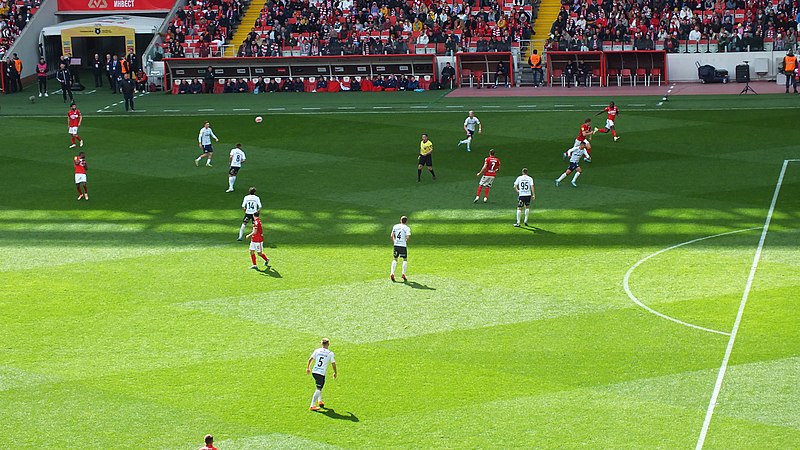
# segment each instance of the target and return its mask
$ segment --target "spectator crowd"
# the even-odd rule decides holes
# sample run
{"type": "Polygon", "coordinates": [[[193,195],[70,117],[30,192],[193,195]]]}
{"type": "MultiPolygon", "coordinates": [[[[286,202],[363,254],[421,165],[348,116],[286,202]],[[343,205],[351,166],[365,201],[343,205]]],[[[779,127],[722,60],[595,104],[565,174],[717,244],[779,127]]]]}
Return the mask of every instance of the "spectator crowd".
{"type": "Polygon", "coordinates": [[[635,50],[665,50],[669,52],[679,52],[680,41],[716,41],[719,51],[729,51],[764,50],[764,41],[772,41],[774,50],[780,51],[796,45],[800,12],[797,0],[562,0],[562,10],[551,28],[547,48],[551,50],[590,51],[602,50],[609,42],[626,44],[635,50]]]}
{"type": "Polygon", "coordinates": [[[0,0],[0,59],[6,59],[6,53],[39,7],[41,0],[0,0]]]}
{"type": "Polygon", "coordinates": [[[247,3],[242,0],[190,0],[183,9],[179,9],[171,20],[164,38],[164,57],[187,57],[187,52],[199,57],[222,56],[219,52],[224,44],[231,38],[233,28],[240,23],[242,15],[247,3]]]}

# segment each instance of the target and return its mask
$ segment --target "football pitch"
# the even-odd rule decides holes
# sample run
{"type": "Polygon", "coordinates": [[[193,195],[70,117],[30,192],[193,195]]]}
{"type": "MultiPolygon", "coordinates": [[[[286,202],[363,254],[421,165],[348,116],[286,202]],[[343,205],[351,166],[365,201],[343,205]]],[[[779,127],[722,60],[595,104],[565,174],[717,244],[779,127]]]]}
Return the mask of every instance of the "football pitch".
{"type": "Polygon", "coordinates": [[[798,448],[800,441],[800,147],[797,143],[798,98],[784,95],[611,98],[447,98],[440,93],[175,96],[148,94],[137,99],[137,112],[126,116],[116,96],[101,92],[77,96],[86,146],[70,150],[61,95],[30,103],[26,95],[1,97],[2,155],[0,211],[0,436],[12,448],[196,448],[210,432],[220,450],[275,448],[798,448]],[[594,116],[610,99],[618,102],[620,142],[600,133],[593,138],[592,158],[574,187],[552,182],[568,167],[562,158],[586,116],[602,127],[606,115],[594,116]],[[242,217],[241,202],[249,186],[258,187],[270,269],[251,270],[247,243],[236,240],[242,217]],[[309,412],[314,380],[304,373],[307,359],[322,337],[330,338],[340,376],[325,383],[323,411],[309,412]],[[392,283],[388,278],[392,254],[389,232],[403,214],[410,218],[408,283],[392,283]],[[513,228],[517,200],[512,184],[526,166],[537,187],[528,227],[513,228]],[[473,204],[478,172],[491,147],[503,163],[487,203],[473,204]],[[198,130],[207,119],[219,138],[212,167],[195,167],[198,130]],[[87,153],[90,201],[76,201],[72,159],[79,149],[87,153]],[[248,156],[232,194],[227,192],[227,152],[239,141],[248,156]],[[425,170],[417,183],[416,165],[420,134],[431,136],[436,182],[425,170]],[[469,153],[457,145],[469,109],[474,109],[484,128],[469,153]]]}

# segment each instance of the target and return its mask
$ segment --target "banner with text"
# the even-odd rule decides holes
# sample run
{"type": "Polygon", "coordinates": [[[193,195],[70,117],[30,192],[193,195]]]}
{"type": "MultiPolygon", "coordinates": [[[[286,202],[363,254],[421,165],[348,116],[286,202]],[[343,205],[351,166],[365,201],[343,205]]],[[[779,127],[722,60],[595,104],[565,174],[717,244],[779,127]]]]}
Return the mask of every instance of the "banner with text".
{"type": "Polygon", "coordinates": [[[176,0],[58,0],[58,8],[59,12],[89,12],[96,13],[113,12],[136,11],[169,11],[174,4],[176,0]]]}

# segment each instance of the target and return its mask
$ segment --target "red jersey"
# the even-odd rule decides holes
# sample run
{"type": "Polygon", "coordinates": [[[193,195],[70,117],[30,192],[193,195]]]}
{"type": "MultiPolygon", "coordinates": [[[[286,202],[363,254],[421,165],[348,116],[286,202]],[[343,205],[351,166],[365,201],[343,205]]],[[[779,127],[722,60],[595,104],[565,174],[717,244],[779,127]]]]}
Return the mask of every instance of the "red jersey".
{"type": "Polygon", "coordinates": [[[212,445],[204,445],[204,446],[199,448],[198,450],[218,450],[217,448],[212,445]]]}
{"type": "Polygon", "coordinates": [[[608,113],[608,119],[614,121],[619,111],[618,112],[618,107],[614,106],[615,107],[607,107],[603,110],[608,113]]]}
{"type": "Polygon", "coordinates": [[[78,174],[86,174],[86,163],[85,159],[81,159],[79,156],[75,156],[74,159],[75,173],[78,174]]]}
{"type": "Polygon", "coordinates": [[[68,126],[71,127],[77,127],[80,125],[81,113],[78,109],[74,110],[70,109],[67,115],[68,115],[68,126]]]}
{"type": "Polygon", "coordinates": [[[484,172],[484,176],[492,176],[492,177],[496,176],[497,171],[500,167],[500,163],[499,159],[494,156],[490,156],[485,158],[485,162],[486,168],[484,172]]]}
{"type": "Polygon", "coordinates": [[[591,134],[591,125],[587,123],[583,123],[585,124],[582,124],[578,135],[575,140],[582,141],[586,139],[587,139],[588,135],[591,134]]]}
{"type": "Polygon", "coordinates": [[[253,233],[251,237],[251,242],[264,242],[263,235],[263,231],[261,219],[255,216],[253,223],[253,233]]]}

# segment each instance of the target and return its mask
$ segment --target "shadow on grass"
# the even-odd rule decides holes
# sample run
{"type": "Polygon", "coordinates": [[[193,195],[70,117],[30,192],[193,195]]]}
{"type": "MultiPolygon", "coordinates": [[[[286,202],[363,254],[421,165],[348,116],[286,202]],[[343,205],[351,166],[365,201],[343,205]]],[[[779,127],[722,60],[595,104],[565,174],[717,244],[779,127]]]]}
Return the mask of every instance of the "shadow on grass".
{"type": "Polygon", "coordinates": [[[410,287],[414,289],[427,290],[436,290],[435,288],[413,281],[407,281],[405,284],[410,287]]]}
{"type": "Polygon", "coordinates": [[[360,422],[360,419],[351,412],[348,411],[345,415],[337,413],[334,409],[330,408],[323,408],[318,412],[332,419],[339,420],[345,420],[353,422],[360,422]]]}
{"type": "Polygon", "coordinates": [[[522,228],[535,234],[553,235],[557,234],[555,233],[532,225],[529,225],[522,228]]]}
{"type": "Polygon", "coordinates": [[[275,269],[271,266],[268,266],[264,269],[255,269],[263,275],[278,279],[282,278],[282,275],[275,269]]]}

